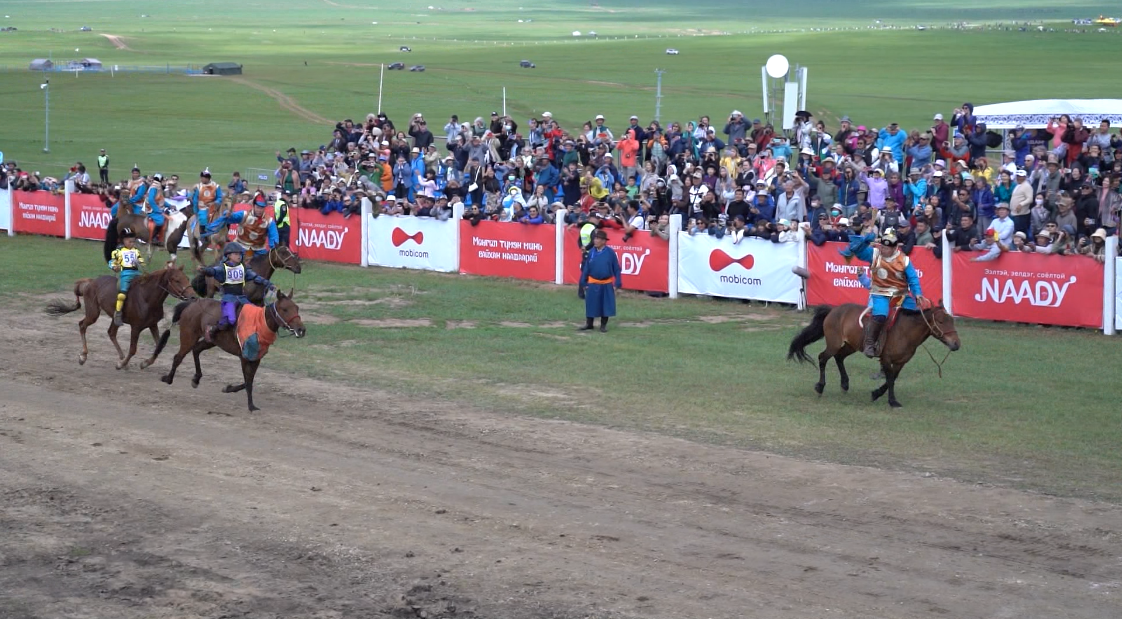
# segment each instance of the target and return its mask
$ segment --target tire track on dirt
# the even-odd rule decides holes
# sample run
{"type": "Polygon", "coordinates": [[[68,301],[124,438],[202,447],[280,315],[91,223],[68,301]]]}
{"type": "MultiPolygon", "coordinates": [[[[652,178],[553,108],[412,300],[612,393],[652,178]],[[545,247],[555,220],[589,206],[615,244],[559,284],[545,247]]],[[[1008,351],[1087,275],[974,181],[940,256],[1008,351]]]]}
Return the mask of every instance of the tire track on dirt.
{"type": "Polygon", "coordinates": [[[124,43],[121,37],[117,35],[103,33],[99,36],[105,37],[116,49],[126,51],[134,51],[128,45],[124,43]]]}
{"type": "Polygon", "coordinates": [[[276,101],[281,108],[294,114],[302,119],[314,124],[327,125],[334,124],[330,120],[302,106],[291,97],[277,90],[252,81],[244,78],[235,77],[231,77],[230,80],[244,85],[259,91],[265,94],[276,101]]]}

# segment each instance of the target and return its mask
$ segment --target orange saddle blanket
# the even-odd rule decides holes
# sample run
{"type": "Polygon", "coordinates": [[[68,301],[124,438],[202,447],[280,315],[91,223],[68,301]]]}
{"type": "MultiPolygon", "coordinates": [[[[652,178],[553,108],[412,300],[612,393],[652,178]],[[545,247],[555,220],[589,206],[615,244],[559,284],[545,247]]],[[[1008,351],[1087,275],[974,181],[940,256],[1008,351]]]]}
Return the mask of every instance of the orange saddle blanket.
{"type": "Polygon", "coordinates": [[[257,361],[264,357],[272,343],[276,340],[277,334],[268,327],[265,317],[265,309],[252,304],[242,305],[237,321],[236,332],[243,357],[250,361],[257,361]]]}

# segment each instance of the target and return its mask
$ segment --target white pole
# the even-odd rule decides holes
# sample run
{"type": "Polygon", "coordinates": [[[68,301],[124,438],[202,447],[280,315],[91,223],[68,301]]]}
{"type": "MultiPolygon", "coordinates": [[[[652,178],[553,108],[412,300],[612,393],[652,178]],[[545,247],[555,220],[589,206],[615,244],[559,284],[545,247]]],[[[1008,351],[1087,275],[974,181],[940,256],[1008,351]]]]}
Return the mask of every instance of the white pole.
{"type": "Polygon", "coordinates": [[[453,214],[450,223],[453,227],[453,247],[455,248],[453,272],[458,273],[460,269],[460,250],[462,238],[461,232],[464,209],[464,203],[458,202],[453,208],[453,214]]]}
{"type": "Polygon", "coordinates": [[[670,216],[669,229],[670,233],[669,238],[668,267],[668,294],[669,298],[678,298],[679,244],[679,237],[682,227],[682,214],[673,214],[670,216]]]}
{"type": "Polygon", "coordinates": [[[770,122],[768,89],[768,76],[766,72],[766,66],[761,66],[762,92],[763,111],[765,118],[765,122],[770,122]]]}
{"type": "Polygon", "coordinates": [[[1114,335],[1116,331],[1116,318],[1118,311],[1118,298],[1116,294],[1121,291],[1117,290],[1117,284],[1118,262],[1122,260],[1118,255],[1119,236],[1110,236],[1107,240],[1105,249],[1107,258],[1104,263],[1103,319],[1103,333],[1107,335],[1114,335]]]}
{"type": "Polygon", "coordinates": [[[64,184],[64,215],[65,231],[64,238],[68,240],[72,238],[71,235],[71,196],[75,189],[75,185],[73,180],[67,180],[64,184]]]}
{"type": "Polygon", "coordinates": [[[382,100],[383,84],[385,65],[383,62],[381,66],[379,82],[379,88],[377,112],[379,115],[382,111],[382,100]]]}
{"type": "Polygon", "coordinates": [[[559,209],[555,214],[555,258],[556,262],[555,269],[555,284],[559,285],[563,284],[563,275],[565,255],[565,245],[564,238],[566,209],[559,209]]]}
{"type": "Polygon", "coordinates": [[[361,211],[361,254],[360,263],[362,267],[369,267],[370,243],[370,222],[372,214],[372,204],[370,200],[364,197],[362,200],[361,211]]]}
{"type": "MultiPolygon", "coordinates": [[[[807,230],[800,230],[800,234],[797,235],[798,243],[798,248],[797,265],[803,269],[808,269],[808,257],[807,234],[807,230]]],[[[800,294],[797,306],[799,311],[804,311],[807,307],[807,299],[806,295],[807,279],[800,277],[800,294]]]]}
{"type": "Polygon", "coordinates": [[[15,237],[14,224],[14,191],[10,188],[8,189],[0,190],[0,195],[4,196],[0,201],[0,208],[6,208],[8,212],[7,229],[7,233],[9,237],[15,237]]]}
{"type": "Polygon", "coordinates": [[[952,291],[953,263],[954,254],[944,228],[942,236],[942,245],[943,255],[941,263],[943,279],[942,286],[942,302],[946,310],[953,316],[954,312],[952,291]]]}
{"type": "Polygon", "coordinates": [[[506,89],[504,85],[503,90],[503,115],[505,116],[507,115],[506,94],[506,89]]]}

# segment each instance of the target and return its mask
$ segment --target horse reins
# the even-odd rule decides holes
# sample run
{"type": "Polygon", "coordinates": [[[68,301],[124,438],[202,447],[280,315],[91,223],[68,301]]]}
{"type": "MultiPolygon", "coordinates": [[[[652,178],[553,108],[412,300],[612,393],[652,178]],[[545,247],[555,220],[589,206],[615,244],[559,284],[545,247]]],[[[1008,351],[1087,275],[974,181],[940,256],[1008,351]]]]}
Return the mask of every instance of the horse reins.
{"type": "MultiPolygon", "coordinates": [[[[276,307],[276,302],[269,305],[273,312],[276,319],[284,329],[294,336],[296,335],[296,330],[287,323],[279,313],[279,311],[276,307]]],[[[278,329],[278,337],[282,337],[278,329]]],[[[297,313],[297,318],[299,317],[297,313]]]]}
{"type": "MultiPolygon", "coordinates": [[[[941,341],[949,334],[957,335],[957,330],[944,331],[933,318],[929,320],[926,312],[921,309],[920,314],[929,330],[931,334],[941,341]]],[[[942,379],[942,368],[952,351],[948,349],[942,361],[936,361],[934,357],[925,344],[922,347],[929,357],[937,367],[939,379],[942,379]]],[[[931,310],[933,315],[935,310],[931,310]]]]}
{"type": "MultiPolygon", "coordinates": [[[[279,266],[273,263],[273,251],[270,251],[267,255],[270,267],[276,272],[278,270],[288,270],[283,258],[279,266]]],[[[295,271],[292,271],[293,283],[291,291],[294,292],[297,279],[295,271]]],[[[278,247],[284,247],[289,252],[290,256],[296,257],[286,245],[279,245],[278,247]]]]}

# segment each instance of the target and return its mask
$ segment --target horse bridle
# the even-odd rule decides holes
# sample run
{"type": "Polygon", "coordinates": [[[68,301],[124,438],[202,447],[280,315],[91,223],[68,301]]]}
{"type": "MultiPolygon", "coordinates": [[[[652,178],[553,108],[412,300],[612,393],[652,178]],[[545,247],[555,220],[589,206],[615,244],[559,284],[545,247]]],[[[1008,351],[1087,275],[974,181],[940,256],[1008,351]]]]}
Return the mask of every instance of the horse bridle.
{"type": "MultiPolygon", "coordinates": [[[[932,315],[929,320],[926,310],[921,309],[920,314],[929,330],[930,334],[946,345],[946,337],[950,335],[957,335],[957,329],[952,329],[948,331],[944,331],[935,317],[935,312],[940,311],[946,312],[945,308],[940,307],[929,310],[932,315]]],[[[924,344],[922,347],[934,364],[937,366],[939,378],[942,378],[942,367],[948,359],[951,352],[949,346],[942,361],[937,361],[930,351],[924,344]]]]}
{"type": "Polygon", "coordinates": [[[279,324],[293,336],[298,336],[296,329],[291,326],[288,322],[284,320],[276,306],[277,302],[275,302],[267,306],[272,309],[275,318],[279,324]]]}
{"type": "Polygon", "coordinates": [[[181,301],[187,301],[186,291],[179,293],[172,291],[169,286],[165,286],[164,281],[165,278],[170,278],[170,272],[168,272],[159,280],[158,285],[162,290],[166,292],[171,296],[181,301]]]}
{"type": "MultiPolygon", "coordinates": [[[[275,264],[273,258],[273,251],[271,251],[267,254],[270,266],[274,271],[280,270],[284,270],[287,268],[285,264],[286,257],[280,259],[281,261],[279,265],[275,264]]],[[[282,247],[288,252],[290,256],[295,256],[290,249],[284,245],[278,245],[276,249],[278,256],[282,247]]]]}

